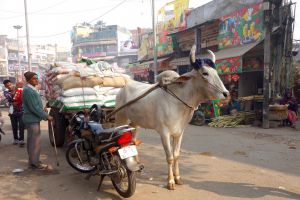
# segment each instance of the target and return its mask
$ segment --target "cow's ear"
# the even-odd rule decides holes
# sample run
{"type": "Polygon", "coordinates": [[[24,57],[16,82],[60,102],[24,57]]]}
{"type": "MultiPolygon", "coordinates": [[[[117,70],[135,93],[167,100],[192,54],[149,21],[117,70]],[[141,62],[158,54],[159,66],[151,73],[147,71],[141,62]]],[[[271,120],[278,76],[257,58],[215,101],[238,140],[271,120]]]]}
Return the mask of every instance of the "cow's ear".
{"type": "Polygon", "coordinates": [[[190,75],[183,75],[179,77],[173,82],[182,83],[183,83],[191,79],[193,77],[190,75]]]}

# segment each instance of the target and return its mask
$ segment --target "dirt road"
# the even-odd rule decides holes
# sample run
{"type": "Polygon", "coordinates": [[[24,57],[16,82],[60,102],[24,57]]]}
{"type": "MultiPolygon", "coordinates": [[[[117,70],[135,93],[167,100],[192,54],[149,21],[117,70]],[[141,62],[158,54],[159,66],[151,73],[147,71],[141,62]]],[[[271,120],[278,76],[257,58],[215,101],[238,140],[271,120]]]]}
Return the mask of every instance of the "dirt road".
{"type": "MultiPolygon", "coordinates": [[[[139,147],[140,159],[145,165],[145,171],[138,175],[136,194],[130,199],[137,200],[160,199],[181,200],[210,199],[214,200],[223,199],[300,199],[300,132],[287,128],[262,130],[264,129],[255,128],[217,129],[206,127],[189,126],[186,130],[183,141],[180,166],[183,179],[185,184],[181,186],[177,186],[175,191],[169,191],[165,188],[166,184],[167,169],[164,152],[161,145],[160,139],[157,134],[149,130],[140,130],[140,137],[144,143],[139,147]]],[[[43,162],[51,164],[55,170],[49,173],[33,172],[27,169],[27,156],[26,149],[11,144],[12,135],[8,118],[4,128],[7,133],[0,144],[0,199],[7,200],[13,199],[26,200],[47,199],[51,200],[66,199],[104,200],[113,199],[122,199],[114,190],[110,180],[105,180],[99,193],[96,190],[99,178],[93,177],[90,181],[84,180],[85,176],[73,170],[66,162],[64,155],[64,149],[59,149],[59,156],[60,168],[55,166],[54,150],[49,142],[45,122],[43,122],[42,157],[43,162]],[[13,175],[12,170],[16,168],[22,168],[26,171],[18,175],[13,175]]]]}

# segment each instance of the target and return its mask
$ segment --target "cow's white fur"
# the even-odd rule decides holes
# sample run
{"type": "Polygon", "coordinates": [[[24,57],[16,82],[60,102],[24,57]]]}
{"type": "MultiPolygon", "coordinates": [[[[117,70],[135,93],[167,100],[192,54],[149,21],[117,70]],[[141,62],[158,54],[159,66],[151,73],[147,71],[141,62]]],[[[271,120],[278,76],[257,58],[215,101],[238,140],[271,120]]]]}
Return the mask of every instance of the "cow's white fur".
{"type": "MultiPolygon", "coordinates": [[[[178,162],[180,151],[181,142],[184,130],[188,123],[191,119],[193,114],[193,110],[189,108],[177,99],[172,96],[162,89],[158,88],[143,98],[119,111],[116,115],[116,123],[119,125],[129,123],[136,128],[141,127],[156,130],[160,135],[166,155],[166,159],[168,163],[168,189],[174,189],[175,183],[181,184],[178,162]],[[173,139],[173,143],[171,143],[171,139],[173,139]]],[[[180,98],[189,105],[195,108],[197,108],[199,104],[211,100],[224,98],[224,93],[228,93],[217,73],[216,69],[206,66],[204,66],[198,70],[193,70],[171,81],[176,83],[166,86],[180,98]]],[[[155,86],[148,84],[132,81],[131,81],[118,93],[116,100],[116,107],[120,106],[142,94],[149,89],[155,86]]],[[[213,56],[212,58],[213,62],[215,59],[213,56]]],[[[192,50],[191,56],[193,56],[193,52],[192,50]]],[[[172,74],[176,76],[173,72],[172,74]]]]}

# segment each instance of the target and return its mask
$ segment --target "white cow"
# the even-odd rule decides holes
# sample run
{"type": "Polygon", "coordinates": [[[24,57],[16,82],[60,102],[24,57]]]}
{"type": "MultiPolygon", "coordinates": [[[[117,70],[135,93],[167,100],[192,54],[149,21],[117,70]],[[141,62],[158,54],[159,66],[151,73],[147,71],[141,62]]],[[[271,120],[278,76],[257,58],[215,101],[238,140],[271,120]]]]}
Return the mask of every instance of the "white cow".
{"type": "MultiPolygon", "coordinates": [[[[168,89],[180,99],[178,99],[162,88],[158,88],[143,98],[119,111],[116,115],[116,124],[129,124],[137,128],[140,127],[156,130],[160,135],[165,152],[168,165],[168,189],[174,190],[175,184],[182,184],[179,171],[179,165],[178,161],[180,153],[180,148],[184,130],[191,119],[193,115],[194,109],[198,107],[200,103],[215,99],[221,99],[227,96],[228,92],[224,86],[215,69],[205,64],[201,64],[200,60],[195,61],[195,45],[191,51],[190,58],[191,64],[194,68],[193,70],[179,77],[171,84],[167,86],[168,89]],[[172,138],[174,142],[170,142],[172,138]],[[174,167],[174,174],[173,171],[173,165],[174,167]]],[[[129,101],[142,94],[154,85],[131,81],[120,91],[116,98],[116,107],[119,107],[129,101]]],[[[210,51],[209,52],[212,56],[210,62],[214,64],[215,60],[214,54],[210,51]]]]}

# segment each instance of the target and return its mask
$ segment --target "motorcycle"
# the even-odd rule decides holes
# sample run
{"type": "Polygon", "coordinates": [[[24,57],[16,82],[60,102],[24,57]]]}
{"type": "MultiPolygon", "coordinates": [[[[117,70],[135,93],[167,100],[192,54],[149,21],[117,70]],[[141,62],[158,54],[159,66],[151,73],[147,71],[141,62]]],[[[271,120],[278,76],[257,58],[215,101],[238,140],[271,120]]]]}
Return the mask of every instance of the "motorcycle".
{"type": "Polygon", "coordinates": [[[105,176],[109,176],[114,187],[121,196],[128,198],[134,194],[136,186],[136,178],[135,173],[143,169],[143,165],[138,162],[137,161],[138,152],[136,146],[140,145],[140,141],[133,141],[133,132],[134,128],[132,128],[127,125],[106,129],[103,128],[102,124],[96,121],[90,121],[90,116],[92,116],[94,112],[98,112],[94,107],[89,114],[83,112],[79,112],[74,115],[70,121],[69,128],[72,134],[76,136],[76,139],[69,144],[66,153],[66,159],[70,166],[81,173],[88,173],[87,178],[88,180],[91,176],[100,175],[100,179],[98,187],[98,191],[100,189],[102,182],[105,176]]]}

